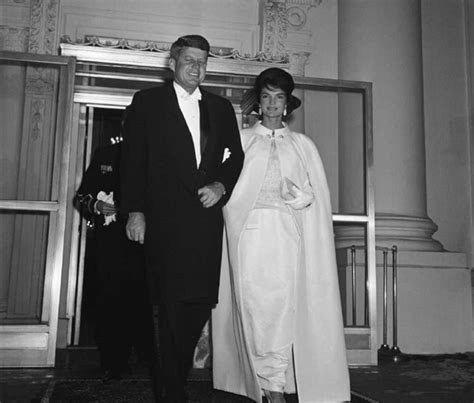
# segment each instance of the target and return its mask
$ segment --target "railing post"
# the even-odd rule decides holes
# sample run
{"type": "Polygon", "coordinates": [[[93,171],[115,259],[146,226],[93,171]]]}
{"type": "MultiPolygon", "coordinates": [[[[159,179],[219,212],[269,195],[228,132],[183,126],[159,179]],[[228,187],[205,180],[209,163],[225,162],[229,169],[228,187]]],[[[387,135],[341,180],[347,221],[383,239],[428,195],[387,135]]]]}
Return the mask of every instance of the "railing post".
{"type": "Polygon", "coordinates": [[[368,274],[367,253],[367,248],[365,251],[365,262],[366,262],[364,270],[365,285],[364,298],[364,326],[368,328],[369,322],[369,278],[368,274]]]}
{"type": "Polygon", "coordinates": [[[355,326],[357,325],[356,316],[357,316],[357,312],[356,285],[356,249],[355,245],[351,245],[351,258],[352,280],[352,325],[355,326]]]}
{"type": "Polygon", "coordinates": [[[390,348],[387,342],[387,321],[388,323],[387,316],[388,309],[387,290],[387,275],[388,267],[387,263],[388,259],[388,248],[383,248],[383,342],[378,351],[379,355],[383,355],[385,356],[390,354],[391,352],[390,348]]]}
{"type": "Polygon", "coordinates": [[[398,346],[398,323],[397,306],[398,296],[397,281],[398,261],[397,263],[398,251],[397,246],[393,245],[392,248],[392,271],[393,285],[392,283],[393,291],[393,307],[392,305],[393,313],[393,346],[391,350],[393,357],[393,361],[397,362],[401,360],[402,353],[398,346]]]}

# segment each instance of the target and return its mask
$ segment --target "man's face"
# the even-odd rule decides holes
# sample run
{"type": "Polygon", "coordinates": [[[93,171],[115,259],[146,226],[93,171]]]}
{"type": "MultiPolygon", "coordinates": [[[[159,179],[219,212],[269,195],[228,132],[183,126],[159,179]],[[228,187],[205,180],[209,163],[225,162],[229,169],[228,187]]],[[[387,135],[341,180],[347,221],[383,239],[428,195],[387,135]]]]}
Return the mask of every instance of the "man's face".
{"type": "Polygon", "coordinates": [[[175,81],[183,87],[190,95],[202,83],[206,75],[207,59],[207,52],[197,48],[185,47],[179,55],[178,60],[170,59],[169,64],[171,69],[174,73],[175,81]]]}

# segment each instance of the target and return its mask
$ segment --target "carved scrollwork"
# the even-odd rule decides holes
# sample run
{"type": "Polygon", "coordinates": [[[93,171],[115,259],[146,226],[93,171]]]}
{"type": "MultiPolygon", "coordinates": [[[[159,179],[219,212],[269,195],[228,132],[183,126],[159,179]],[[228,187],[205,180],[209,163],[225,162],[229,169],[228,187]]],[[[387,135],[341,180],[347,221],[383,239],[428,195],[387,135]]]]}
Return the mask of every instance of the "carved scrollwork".
{"type": "Polygon", "coordinates": [[[42,10],[42,6],[43,0],[34,0],[31,2],[30,21],[30,32],[29,53],[40,53],[41,26],[42,10]]]}
{"type": "Polygon", "coordinates": [[[29,53],[34,53],[51,54],[55,53],[55,41],[56,27],[59,4],[59,0],[31,0],[30,29],[29,53]]]}
{"type": "Polygon", "coordinates": [[[293,29],[298,30],[302,29],[305,26],[307,18],[306,14],[301,8],[297,7],[291,7],[287,9],[288,17],[288,23],[293,29]]]}
{"type": "Polygon", "coordinates": [[[322,3],[322,0],[286,0],[286,3],[289,4],[295,4],[301,6],[305,6],[309,8],[318,6],[319,5],[322,3]]]}
{"type": "MultiPolygon", "coordinates": [[[[67,34],[60,39],[61,43],[72,45],[100,47],[114,49],[123,49],[139,51],[169,53],[171,43],[128,39],[121,38],[105,37],[86,35],[84,39],[78,39],[74,42],[67,34]]],[[[263,51],[258,52],[254,55],[247,54],[241,55],[239,51],[235,49],[227,47],[220,47],[212,46],[208,57],[222,59],[232,59],[244,61],[256,61],[280,64],[287,64],[289,59],[287,54],[277,55],[273,55],[263,51]]]]}
{"type": "Polygon", "coordinates": [[[49,94],[53,92],[54,86],[54,72],[50,69],[46,68],[32,67],[32,66],[28,68],[26,84],[26,92],[30,94],[49,94]]]}
{"type": "Polygon", "coordinates": [[[41,137],[42,133],[43,120],[45,108],[45,100],[40,98],[33,98],[31,103],[30,124],[30,135],[33,141],[37,140],[41,137]]]}
{"type": "Polygon", "coordinates": [[[266,57],[275,58],[286,57],[285,43],[287,36],[288,17],[287,8],[285,2],[269,1],[265,5],[263,44],[263,52],[268,56],[266,57]]]}
{"type": "Polygon", "coordinates": [[[55,40],[56,34],[56,29],[59,7],[59,0],[49,0],[47,3],[45,13],[46,14],[44,36],[44,53],[51,54],[56,52],[55,40]]]}

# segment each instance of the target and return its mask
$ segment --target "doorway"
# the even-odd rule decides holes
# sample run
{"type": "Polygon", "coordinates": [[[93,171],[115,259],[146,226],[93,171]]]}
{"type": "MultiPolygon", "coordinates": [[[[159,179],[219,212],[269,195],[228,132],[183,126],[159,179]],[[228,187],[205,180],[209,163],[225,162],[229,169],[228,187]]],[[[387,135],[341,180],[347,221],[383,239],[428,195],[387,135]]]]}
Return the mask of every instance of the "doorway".
{"type": "MultiPolygon", "coordinates": [[[[77,261],[77,285],[75,304],[75,312],[72,329],[73,335],[70,345],[81,347],[97,347],[96,333],[97,323],[102,319],[97,315],[98,309],[98,294],[99,280],[97,264],[97,259],[100,252],[97,247],[96,233],[94,223],[85,219],[82,213],[79,227],[79,233],[77,239],[80,258],[77,261]]],[[[86,110],[87,121],[86,133],[83,144],[83,161],[81,173],[81,181],[95,152],[99,148],[114,144],[121,133],[121,122],[124,111],[120,109],[89,106],[86,110]]],[[[79,211],[81,207],[76,205],[79,211]]]]}

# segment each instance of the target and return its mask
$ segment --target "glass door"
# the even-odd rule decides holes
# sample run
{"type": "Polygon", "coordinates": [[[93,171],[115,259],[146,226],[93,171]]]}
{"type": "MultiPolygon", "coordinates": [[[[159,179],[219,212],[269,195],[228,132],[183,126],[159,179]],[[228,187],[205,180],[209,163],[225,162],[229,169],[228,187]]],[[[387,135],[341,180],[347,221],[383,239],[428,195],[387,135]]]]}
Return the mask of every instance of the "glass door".
{"type": "Polygon", "coordinates": [[[62,271],[64,256],[66,217],[69,200],[68,179],[70,172],[71,122],[75,65],[75,57],[43,55],[4,51],[0,51],[0,119],[2,126],[0,197],[0,367],[42,367],[54,365],[57,334],[62,271]]]}

